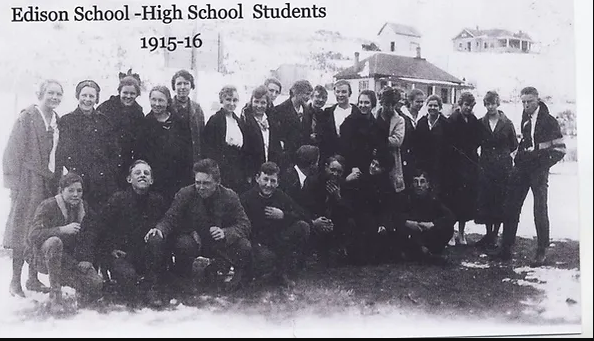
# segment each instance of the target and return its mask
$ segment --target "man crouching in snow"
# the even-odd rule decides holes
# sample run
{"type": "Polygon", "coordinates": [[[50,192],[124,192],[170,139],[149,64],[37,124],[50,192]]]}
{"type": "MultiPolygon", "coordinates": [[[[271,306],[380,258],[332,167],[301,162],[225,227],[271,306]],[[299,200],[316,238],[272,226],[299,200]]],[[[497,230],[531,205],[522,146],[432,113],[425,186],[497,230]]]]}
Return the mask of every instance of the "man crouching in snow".
{"type": "Polygon", "coordinates": [[[195,185],[186,186],[177,192],[171,206],[156,226],[148,232],[147,238],[155,238],[164,245],[166,238],[171,237],[175,259],[174,272],[179,277],[180,283],[186,283],[188,287],[184,288],[188,293],[195,294],[192,269],[193,264],[196,258],[201,256],[211,258],[229,268],[233,265],[234,275],[229,281],[225,283],[227,291],[234,291],[240,288],[249,277],[246,273],[251,265],[251,245],[249,239],[251,227],[250,222],[240,202],[238,195],[232,190],[220,185],[221,178],[218,164],[213,159],[204,159],[195,163],[193,168],[195,185]]]}
{"type": "Polygon", "coordinates": [[[155,226],[163,216],[166,210],[165,200],[159,194],[151,192],[150,188],[153,183],[152,170],[149,164],[142,160],[136,160],[130,168],[127,182],[132,185],[126,190],[118,192],[111,196],[101,216],[101,225],[105,232],[108,253],[107,258],[112,277],[120,287],[130,304],[135,304],[138,298],[138,285],[144,275],[147,291],[146,295],[147,303],[152,306],[159,307],[163,305],[163,301],[156,289],[162,278],[164,271],[164,252],[161,244],[153,238],[145,238],[148,231],[155,226]]]}
{"type": "Polygon", "coordinates": [[[418,170],[413,175],[413,180],[412,185],[413,191],[407,204],[402,209],[402,213],[396,215],[399,217],[396,220],[397,232],[401,237],[403,250],[408,258],[412,258],[425,263],[438,264],[445,264],[448,260],[441,255],[447,244],[453,234],[454,230],[455,217],[452,212],[431,193],[431,185],[429,177],[425,171],[418,170]]]}
{"type": "Polygon", "coordinates": [[[256,180],[257,185],[241,196],[241,202],[252,225],[252,242],[254,258],[254,269],[265,263],[275,262],[274,279],[282,286],[292,287],[296,284],[291,278],[294,274],[298,258],[304,254],[306,243],[309,236],[310,228],[309,224],[305,222],[305,212],[287,195],[278,188],[278,175],[280,171],[279,167],[273,162],[265,162],[261,167],[256,180]]]}
{"type": "Polygon", "coordinates": [[[36,210],[28,239],[29,247],[33,248],[34,260],[33,266],[37,267],[39,272],[49,274],[50,290],[50,312],[58,314],[66,312],[62,299],[61,285],[72,286],[76,291],[79,305],[85,305],[97,300],[101,297],[103,281],[91,263],[94,240],[90,226],[90,214],[88,205],[83,200],[83,179],[78,175],[71,172],[61,177],[59,184],[59,192],[55,197],[49,198],[42,202],[36,210]]]}

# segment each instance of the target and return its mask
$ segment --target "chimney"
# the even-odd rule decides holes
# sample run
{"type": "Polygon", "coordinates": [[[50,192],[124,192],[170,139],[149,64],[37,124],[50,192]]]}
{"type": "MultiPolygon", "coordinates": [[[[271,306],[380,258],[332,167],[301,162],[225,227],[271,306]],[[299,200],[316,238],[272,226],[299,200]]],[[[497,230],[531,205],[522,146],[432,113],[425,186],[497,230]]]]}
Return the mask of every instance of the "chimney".
{"type": "Polygon", "coordinates": [[[479,31],[479,26],[477,24],[476,28],[476,31],[479,31]]]}
{"type": "Polygon", "coordinates": [[[422,47],[418,46],[416,48],[416,58],[418,59],[422,59],[421,52],[421,48],[422,47]]]}
{"type": "Polygon", "coordinates": [[[359,59],[360,54],[359,52],[355,52],[354,57],[354,65],[356,69],[358,69],[360,62],[360,57],[359,59]]]}

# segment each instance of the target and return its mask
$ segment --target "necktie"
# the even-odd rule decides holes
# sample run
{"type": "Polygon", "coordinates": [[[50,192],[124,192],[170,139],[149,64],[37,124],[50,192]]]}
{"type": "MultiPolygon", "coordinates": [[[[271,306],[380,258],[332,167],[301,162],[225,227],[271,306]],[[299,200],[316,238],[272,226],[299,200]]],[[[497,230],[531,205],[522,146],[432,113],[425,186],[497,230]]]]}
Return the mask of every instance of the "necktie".
{"type": "Polygon", "coordinates": [[[532,125],[531,118],[532,120],[532,115],[527,115],[527,119],[524,124],[522,130],[523,139],[524,143],[524,147],[527,149],[531,147],[533,147],[532,132],[532,125]]]}

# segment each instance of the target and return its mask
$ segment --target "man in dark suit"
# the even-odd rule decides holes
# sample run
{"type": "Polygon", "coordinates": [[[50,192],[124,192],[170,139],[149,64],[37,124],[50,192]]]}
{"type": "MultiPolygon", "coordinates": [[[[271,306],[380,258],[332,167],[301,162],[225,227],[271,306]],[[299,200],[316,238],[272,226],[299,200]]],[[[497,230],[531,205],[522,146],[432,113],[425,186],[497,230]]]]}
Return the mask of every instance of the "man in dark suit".
{"type": "Polygon", "coordinates": [[[531,188],[534,198],[534,218],[538,242],[536,254],[531,266],[543,266],[546,260],[546,250],[549,245],[549,225],[547,201],[549,168],[565,157],[565,146],[558,122],[549,112],[548,108],[539,98],[538,90],[533,87],[526,87],[521,92],[521,98],[524,109],[521,124],[522,138],[514,160],[515,164],[510,177],[505,205],[505,218],[503,226],[503,238],[499,249],[492,256],[497,259],[508,260],[512,258],[512,247],[515,241],[521,209],[528,192],[531,188]]]}
{"type": "Polygon", "coordinates": [[[278,128],[281,144],[283,150],[280,162],[281,169],[286,169],[294,165],[295,153],[300,146],[308,144],[311,132],[311,121],[310,116],[306,112],[306,105],[310,98],[313,91],[312,85],[306,80],[299,80],[294,83],[289,92],[291,97],[274,108],[270,118],[273,124],[275,124],[278,128]]]}
{"type": "Polygon", "coordinates": [[[282,172],[280,180],[280,189],[295,201],[302,207],[304,206],[306,199],[304,189],[308,179],[317,173],[319,158],[319,150],[317,146],[305,145],[298,149],[295,156],[296,164],[282,172]]]}

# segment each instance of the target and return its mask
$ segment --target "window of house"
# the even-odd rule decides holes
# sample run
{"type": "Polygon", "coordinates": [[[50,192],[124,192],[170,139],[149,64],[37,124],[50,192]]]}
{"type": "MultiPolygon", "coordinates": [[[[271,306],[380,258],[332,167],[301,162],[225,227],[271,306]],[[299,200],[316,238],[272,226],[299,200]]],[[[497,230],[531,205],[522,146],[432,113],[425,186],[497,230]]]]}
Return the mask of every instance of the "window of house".
{"type": "Polygon", "coordinates": [[[359,92],[369,89],[369,81],[367,80],[363,80],[359,81],[359,92]]]}
{"type": "Polygon", "coordinates": [[[449,92],[447,88],[442,88],[441,91],[441,97],[444,104],[448,104],[449,102],[449,92]]]}
{"type": "Polygon", "coordinates": [[[476,44],[477,48],[478,47],[480,46],[480,42],[477,41],[476,44]]]}
{"type": "Polygon", "coordinates": [[[463,44],[461,43],[460,42],[458,47],[460,51],[461,50],[463,49],[463,44]]]}
{"type": "Polygon", "coordinates": [[[488,49],[488,43],[485,42],[484,45],[484,49],[488,49]]]}
{"type": "Polygon", "coordinates": [[[391,42],[390,43],[390,51],[393,52],[395,51],[395,42],[393,41],[391,42]]]}
{"type": "Polygon", "coordinates": [[[427,87],[427,92],[428,96],[433,95],[433,86],[429,85],[427,87]]]}

